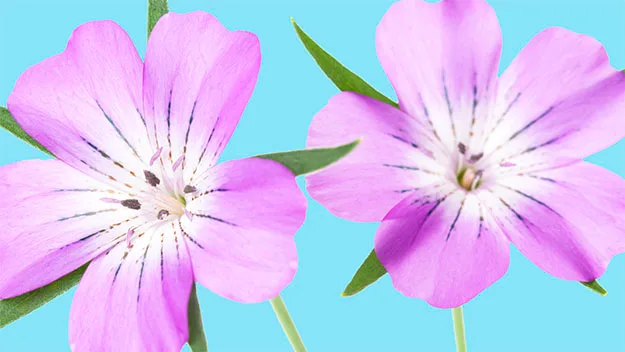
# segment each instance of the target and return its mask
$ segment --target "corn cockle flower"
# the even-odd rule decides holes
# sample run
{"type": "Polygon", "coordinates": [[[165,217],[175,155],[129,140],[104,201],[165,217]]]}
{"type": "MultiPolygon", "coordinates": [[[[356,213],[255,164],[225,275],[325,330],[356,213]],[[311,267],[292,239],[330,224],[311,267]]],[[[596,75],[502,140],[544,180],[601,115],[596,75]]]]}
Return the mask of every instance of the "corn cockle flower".
{"type": "Polygon", "coordinates": [[[275,297],[292,279],[298,266],[294,235],[305,219],[306,200],[288,169],[275,161],[253,158],[215,164],[237,124],[256,83],[261,61],[259,42],[254,34],[241,31],[230,32],[209,14],[198,12],[184,15],[170,13],[162,17],[151,34],[143,63],[126,32],[111,21],[89,22],[75,30],[65,51],[34,66],[22,74],[8,100],[8,109],[23,128],[60,160],[24,161],[0,168],[0,299],[16,296],[48,284],[90,261],[75,295],[70,316],[70,345],[75,351],[178,351],[188,338],[187,303],[194,280],[222,296],[240,302],[259,302],[275,297]]]}
{"type": "Polygon", "coordinates": [[[533,38],[499,78],[498,73],[502,44],[501,30],[493,9],[483,0],[445,0],[434,4],[419,0],[404,0],[393,4],[377,28],[376,43],[379,59],[399,98],[399,109],[355,93],[338,93],[313,119],[308,138],[308,147],[331,146],[362,137],[359,148],[331,168],[306,177],[309,194],[336,215],[354,221],[382,221],[375,237],[375,253],[388,272],[395,288],[406,296],[422,298],[435,307],[450,308],[464,304],[504,275],[509,265],[510,242],[541,269],[558,278],[588,282],[602,275],[613,255],[625,251],[625,181],[608,171],[582,159],[611,145],[625,136],[625,74],[611,67],[603,46],[593,38],[560,28],[548,28],[533,38]]]}

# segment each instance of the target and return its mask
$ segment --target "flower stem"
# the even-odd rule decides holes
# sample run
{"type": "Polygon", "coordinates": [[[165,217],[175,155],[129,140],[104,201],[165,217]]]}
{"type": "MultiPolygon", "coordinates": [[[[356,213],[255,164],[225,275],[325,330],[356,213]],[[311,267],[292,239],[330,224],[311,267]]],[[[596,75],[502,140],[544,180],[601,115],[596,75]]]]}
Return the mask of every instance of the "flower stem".
{"type": "Polygon", "coordinates": [[[270,300],[271,305],[281,325],[283,330],[289,341],[294,351],[295,352],[305,352],[306,349],[294,323],[290,316],[282,297],[279,295],[270,300]]]}
{"type": "Polygon", "coordinates": [[[463,315],[462,306],[456,308],[452,308],[452,315],[454,330],[457,352],[467,352],[465,335],[464,320],[463,315]]]}

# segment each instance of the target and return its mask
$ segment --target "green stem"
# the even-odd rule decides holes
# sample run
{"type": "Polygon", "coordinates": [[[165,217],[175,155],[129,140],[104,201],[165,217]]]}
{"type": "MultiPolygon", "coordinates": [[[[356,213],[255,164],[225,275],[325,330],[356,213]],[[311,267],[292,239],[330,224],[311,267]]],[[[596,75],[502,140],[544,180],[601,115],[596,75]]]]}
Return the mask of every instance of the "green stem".
{"type": "Polygon", "coordinates": [[[289,341],[294,351],[295,352],[305,352],[306,349],[294,323],[290,316],[282,297],[279,295],[274,298],[270,300],[271,305],[281,325],[283,330],[289,341]]]}
{"type": "Polygon", "coordinates": [[[456,308],[452,308],[452,314],[454,330],[457,352],[467,352],[465,335],[464,320],[463,315],[462,306],[456,308]]]}
{"type": "Polygon", "coordinates": [[[208,350],[202,319],[200,308],[196,290],[196,286],[194,283],[190,296],[188,304],[188,314],[189,336],[188,344],[192,352],[207,352],[208,350]]]}

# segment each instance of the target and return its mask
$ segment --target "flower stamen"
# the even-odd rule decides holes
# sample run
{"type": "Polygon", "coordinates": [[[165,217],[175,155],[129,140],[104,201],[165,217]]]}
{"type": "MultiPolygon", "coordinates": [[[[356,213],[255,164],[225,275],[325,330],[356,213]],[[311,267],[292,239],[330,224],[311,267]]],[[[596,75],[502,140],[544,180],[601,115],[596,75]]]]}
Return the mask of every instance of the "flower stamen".
{"type": "Polygon", "coordinates": [[[193,186],[189,185],[186,185],[183,190],[184,193],[186,194],[193,193],[197,192],[197,188],[193,186]]]}
{"type": "Polygon", "coordinates": [[[135,210],[140,210],[141,208],[141,203],[136,199],[127,199],[122,201],[121,200],[121,205],[127,208],[135,210]]]}
{"type": "Polygon", "coordinates": [[[183,161],[185,156],[183,155],[179,157],[173,165],[171,170],[175,172],[180,165],[181,165],[183,161]]]}
{"type": "Polygon", "coordinates": [[[149,165],[152,166],[160,156],[160,155],[162,152],[163,148],[161,147],[160,147],[151,158],[149,165]]]}
{"type": "Polygon", "coordinates": [[[157,217],[159,220],[163,220],[170,215],[169,211],[164,209],[162,209],[158,212],[157,217]]]}
{"type": "Polygon", "coordinates": [[[160,180],[155,174],[150,171],[146,170],[144,170],[144,174],[147,182],[153,187],[155,187],[159,185],[160,184],[160,180]]]}

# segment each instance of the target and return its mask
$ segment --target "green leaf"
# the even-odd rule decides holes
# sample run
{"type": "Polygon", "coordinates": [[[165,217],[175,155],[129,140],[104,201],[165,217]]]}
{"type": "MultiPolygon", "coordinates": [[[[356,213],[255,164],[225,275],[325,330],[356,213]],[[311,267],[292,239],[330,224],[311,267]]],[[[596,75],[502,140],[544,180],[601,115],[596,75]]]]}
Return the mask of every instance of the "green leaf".
{"type": "Polygon", "coordinates": [[[88,263],[80,268],[57,280],[43,287],[16,297],[0,301],[0,328],[9,324],[28,314],[52,300],[58,296],[66,292],[79,282],[88,265],[88,263]]]}
{"type": "Polygon", "coordinates": [[[311,39],[298,25],[292,17],[291,19],[292,23],[299,38],[307,50],[329,79],[330,78],[340,91],[349,91],[361,94],[391,105],[398,108],[398,104],[394,102],[371,86],[360,77],[351,71],[329,54],[311,39]]]}
{"type": "Polygon", "coordinates": [[[168,0],[148,0],[148,14],[147,31],[148,39],[154,27],[160,18],[164,15],[169,12],[168,7],[168,0]]]}
{"type": "Polygon", "coordinates": [[[24,141],[38,149],[52,156],[55,156],[25,132],[15,120],[7,109],[3,107],[0,107],[0,126],[2,127],[20,139],[24,141]]]}
{"type": "Polygon", "coordinates": [[[597,293],[603,296],[606,296],[608,292],[600,285],[598,281],[594,280],[593,281],[587,282],[579,282],[583,285],[596,293],[597,293]]]}
{"type": "Polygon", "coordinates": [[[260,155],[256,157],[273,160],[279,162],[285,166],[297,176],[319,170],[339,160],[350,152],[360,143],[360,139],[353,142],[333,148],[326,148],[308,149],[260,155]]]}
{"type": "Polygon", "coordinates": [[[197,295],[196,285],[194,283],[188,303],[188,315],[189,335],[188,344],[192,352],[207,352],[208,350],[203,324],[199,303],[197,295]]]}
{"type": "Polygon", "coordinates": [[[376,281],[388,272],[386,270],[381,264],[374,250],[372,250],[368,257],[365,260],[347,286],[341,296],[351,296],[358,293],[376,281]]]}

